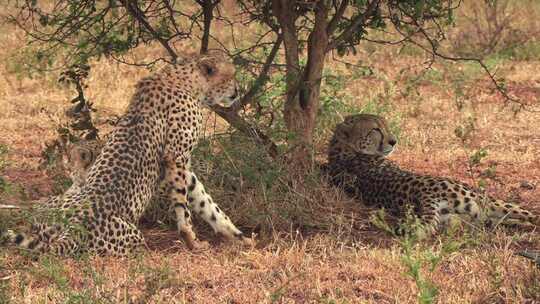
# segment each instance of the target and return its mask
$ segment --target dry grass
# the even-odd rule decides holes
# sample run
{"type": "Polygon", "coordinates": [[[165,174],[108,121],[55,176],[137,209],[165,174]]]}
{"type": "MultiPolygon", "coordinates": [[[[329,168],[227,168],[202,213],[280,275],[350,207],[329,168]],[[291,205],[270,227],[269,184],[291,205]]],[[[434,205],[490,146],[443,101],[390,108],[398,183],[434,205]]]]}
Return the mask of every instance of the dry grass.
{"type": "MultiPolygon", "coordinates": [[[[419,287],[407,272],[404,261],[405,251],[412,250],[413,261],[424,263],[420,270],[424,278],[439,287],[439,303],[515,303],[540,300],[540,271],[513,253],[522,248],[540,249],[540,238],[536,230],[521,231],[512,229],[490,233],[456,234],[409,247],[370,224],[369,218],[374,211],[355,203],[316,178],[309,185],[298,185],[293,177],[284,175],[264,186],[266,164],[279,171],[280,165],[242,159],[245,150],[254,151],[250,144],[240,145],[235,149],[226,145],[231,140],[226,136],[223,140],[211,139],[212,146],[222,152],[213,158],[212,166],[200,172],[214,197],[244,230],[259,233],[257,248],[248,249],[215,240],[202,224],[197,226],[203,237],[211,240],[214,246],[203,252],[190,252],[178,241],[174,231],[153,226],[145,229],[150,250],[128,259],[93,257],[60,260],[50,257],[33,260],[24,254],[2,248],[0,252],[0,303],[10,300],[15,303],[170,303],[412,303],[418,301],[419,287]],[[430,272],[429,257],[440,255],[441,259],[430,272]],[[262,165],[261,170],[246,174],[248,168],[262,165]],[[443,246],[455,244],[457,250],[445,251],[443,246]]],[[[437,62],[433,71],[417,81],[413,81],[424,59],[421,55],[398,56],[399,49],[367,45],[352,61],[361,60],[374,67],[375,75],[354,79],[346,87],[358,107],[390,108],[384,114],[398,124],[402,142],[392,159],[404,167],[423,173],[447,176],[477,185],[480,173],[491,165],[496,165],[495,179],[487,179],[487,192],[497,198],[519,200],[525,206],[540,213],[540,113],[521,111],[515,116],[511,105],[504,106],[499,96],[490,90],[486,77],[472,66],[437,62]],[[481,148],[487,149],[489,156],[471,171],[468,164],[469,155],[481,148]],[[467,128],[470,120],[474,122],[471,133],[463,141],[454,134],[457,127],[467,128]],[[521,186],[525,182],[533,186],[530,190],[521,186]]],[[[31,79],[14,74],[11,64],[0,65],[0,146],[8,149],[7,154],[0,154],[1,178],[9,183],[9,191],[0,193],[0,203],[18,204],[49,195],[52,191],[52,181],[45,171],[37,169],[43,142],[55,138],[54,124],[40,109],[45,108],[54,117],[62,117],[63,109],[73,93],[57,85],[53,74],[31,79]]],[[[104,60],[93,63],[87,94],[95,104],[101,118],[121,113],[133,91],[134,83],[149,72],[104,60]]],[[[499,60],[493,63],[500,75],[509,79],[509,91],[538,110],[540,94],[539,61],[522,61],[499,60]]],[[[8,62],[25,48],[22,32],[4,25],[2,29],[0,56],[3,62],[8,62]]],[[[208,134],[225,125],[208,112],[208,134]]],[[[155,52],[151,47],[137,51],[137,56],[150,56],[155,52]]],[[[15,224],[13,213],[3,212],[0,218],[15,224]]],[[[334,61],[332,69],[347,74],[347,70],[334,61]]],[[[317,150],[322,156],[325,143],[322,139],[317,150]]],[[[211,159],[201,151],[199,158],[211,159]]]]}

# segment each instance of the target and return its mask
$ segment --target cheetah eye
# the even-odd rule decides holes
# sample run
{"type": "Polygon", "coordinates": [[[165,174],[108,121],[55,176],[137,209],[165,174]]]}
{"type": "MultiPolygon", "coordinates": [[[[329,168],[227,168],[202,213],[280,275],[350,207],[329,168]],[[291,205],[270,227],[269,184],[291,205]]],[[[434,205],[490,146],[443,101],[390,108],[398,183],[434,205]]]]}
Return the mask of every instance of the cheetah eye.
{"type": "Polygon", "coordinates": [[[210,76],[214,74],[215,72],[214,68],[210,66],[205,66],[205,70],[206,74],[210,76]]]}
{"type": "Polygon", "coordinates": [[[382,137],[384,136],[382,130],[379,128],[374,128],[368,133],[371,134],[380,133],[378,134],[382,137]]]}

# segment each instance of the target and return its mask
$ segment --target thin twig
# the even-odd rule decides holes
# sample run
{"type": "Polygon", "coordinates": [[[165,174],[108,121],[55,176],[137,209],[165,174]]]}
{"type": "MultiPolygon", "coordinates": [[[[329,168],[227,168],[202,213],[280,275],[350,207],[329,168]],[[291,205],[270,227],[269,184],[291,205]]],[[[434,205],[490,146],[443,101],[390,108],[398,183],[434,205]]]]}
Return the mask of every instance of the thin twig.
{"type": "Polygon", "coordinates": [[[331,41],[328,45],[327,50],[335,49],[343,40],[347,40],[353,34],[358,31],[360,27],[363,27],[366,23],[369,17],[371,17],[376,11],[379,6],[380,0],[375,0],[370,2],[367,7],[364,13],[359,15],[352,21],[351,25],[346,28],[340,35],[331,41]]]}
{"type": "Polygon", "coordinates": [[[273,62],[280,48],[283,41],[283,36],[279,34],[263,66],[257,79],[253,83],[250,89],[242,98],[233,108],[234,111],[238,111],[242,107],[246,105],[251,102],[252,102],[253,98],[260,90],[266,82],[268,77],[268,73],[273,62]]]}
{"type": "Polygon", "coordinates": [[[144,26],[149,33],[165,48],[171,57],[173,63],[179,57],[166,40],[162,38],[148,22],[145,17],[143,12],[138,8],[136,1],[128,0],[124,0],[123,3],[127,11],[144,26]]]}

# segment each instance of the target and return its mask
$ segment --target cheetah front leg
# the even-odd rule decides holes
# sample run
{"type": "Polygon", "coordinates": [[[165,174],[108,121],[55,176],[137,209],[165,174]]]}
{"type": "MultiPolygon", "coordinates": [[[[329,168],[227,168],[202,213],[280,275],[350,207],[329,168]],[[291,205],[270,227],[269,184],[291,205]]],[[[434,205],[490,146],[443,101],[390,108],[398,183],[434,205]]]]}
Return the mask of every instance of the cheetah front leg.
{"type": "Polygon", "coordinates": [[[191,213],[188,207],[187,194],[188,189],[187,180],[187,173],[186,166],[187,162],[180,158],[179,160],[173,162],[168,160],[167,163],[165,178],[162,183],[161,187],[165,187],[165,196],[173,208],[175,213],[178,232],[185,241],[188,248],[193,249],[206,246],[206,244],[197,240],[195,232],[194,233],[191,217],[191,213]]]}
{"type": "Polygon", "coordinates": [[[253,240],[244,236],[244,235],[233,223],[230,219],[219,207],[213,200],[211,196],[206,192],[202,183],[201,183],[193,172],[186,171],[186,175],[188,187],[188,196],[189,206],[192,210],[206,221],[213,229],[215,233],[221,234],[230,240],[236,239],[241,240],[245,245],[253,245],[253,240]]]}
{"type": "Polygon", "coordinates": [[[417,237],[421,240],[429,238],[433,235],[440,229],[441,225],[447,221],[447,217],[446,216],[448,212],[447,206],[447,202],[429,198],[422,198],[422,204],[420,214],[419,213],[421,227],[417,232],[417,237]]]}

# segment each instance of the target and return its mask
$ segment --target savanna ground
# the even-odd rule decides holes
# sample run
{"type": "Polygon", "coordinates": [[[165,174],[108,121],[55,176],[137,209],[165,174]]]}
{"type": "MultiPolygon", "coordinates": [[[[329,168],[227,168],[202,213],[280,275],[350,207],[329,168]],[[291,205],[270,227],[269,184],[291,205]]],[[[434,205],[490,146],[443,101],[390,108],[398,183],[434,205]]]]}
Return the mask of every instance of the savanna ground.
{"type": "MultiPolygon", "coordinates": [[[[540,301],[540,270],[514,253],[522,249],[540,249],[540,233],[533,228],[484,231],[464,226],[427,242],[391,236],[371,221],[376,212],[344,196],[339,190],[327,186],[315,171],[302,186],[279,162],[270,160],[249,140],[231,130],[212,113],[207,112],[207,134],[196,153],[197,169],[215,199],[244,231],[257,233],[257,247],[247,248],[221,241],[211,234],[204,222],[196,225],[201,237],[211,242],[211,249],[195,252],[187,250],[170,227],[164,224],[143,223],[149,250],[124,259],[89,256],[66,259],[47,256],[36,259],[27,253],[0,248],[0,303],[399,303],[429,302],[448,303],[536,303],[540,301]]],[[[424,70],[426,55],[414,47],[392,47],[365,43],[356,55],[337,60],[329,59],[323,89],[323,109],[317,135],[316,158],[323,163],[325,148],[333,125],[346,113],[362,111],[381,114],[388,118],[399,138],[398,150],[390,158],[406,168],[423,173],[451,177],[482,188],[493,197],[520,202],[524,206],[540,214],[540,112],[540,68],[540,22],[537,18],[540,8],[534,1],[521,1],[512,25],[522,33],[513,32],[485,59],[488,66],[507,79],[508,92],[530,106],[520,110],[516,103],[506,103],[492,88],[485,73],[476,64],[437,61],[430,70],[424,70]],[[525,43],[512,43],[517,34],[529,37],[525,43]],[[340,60],[362,65],[347,66],[340,60]]],[[[56,72],[28,78],[14,60],[26,47],[23,33],[10,25],[0,25],[0,71],[0,203],[27,206],[33,201],[62,191],[68,182],[59,169],[40,167],[44,143],[57,137],[56,128],[74,91],[58,84],[56,72]]],[[[136,81],[150,72],[144,69],[125,66],[103,59],[93,63],[86,93],[97,109],[95,118],[100,128],[107,130],[106,119],[122,112],[132,94],[136,81]]],[[[474,25],[464,17],[474,13],[469,4],[458,10],[458,25],[450,29],[449,37],[458,42],[444,46],[450,52],[472,52],[479,40],[474,25]]],[[[0,227],[23,225],[25,211],[3,210],[0,214],[0,227]]],[[[276,78],[263,98],[269,103],[280,98],[283,81],[276,78]]],[[[139,58],[151,57],[156,48],[150,46],[136,51],[139,58]]]]}

